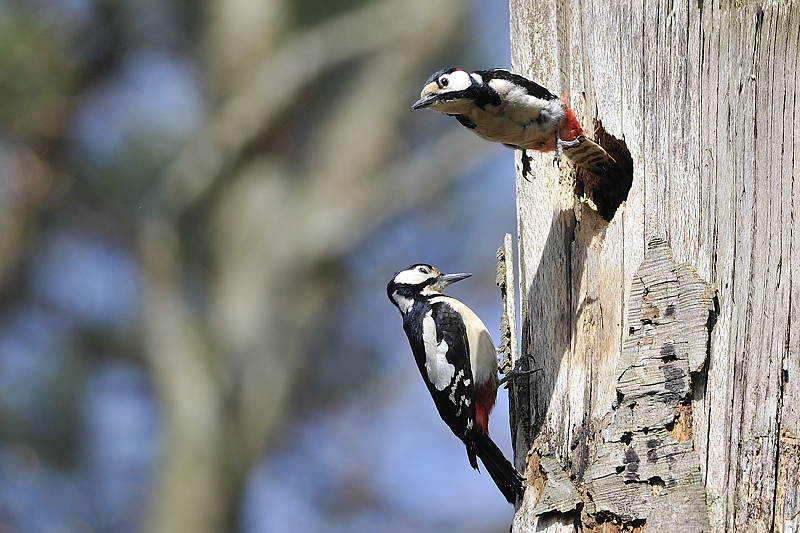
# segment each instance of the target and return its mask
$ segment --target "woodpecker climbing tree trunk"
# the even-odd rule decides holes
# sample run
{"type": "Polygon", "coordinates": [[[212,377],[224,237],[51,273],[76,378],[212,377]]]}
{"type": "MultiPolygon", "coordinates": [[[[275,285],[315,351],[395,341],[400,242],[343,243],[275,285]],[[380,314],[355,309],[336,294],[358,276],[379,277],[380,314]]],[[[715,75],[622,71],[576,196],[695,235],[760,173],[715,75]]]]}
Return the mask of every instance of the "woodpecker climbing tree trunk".
{"type": "Polygon", "coordinates": [[[800,532],[800,178],[800,6],[797,2],[703,1],[687,3],[655,0],[616,3],[602,0],[510,0],[513,69],[567,96],[585,130],[615,151],[632,175],[576,176],[571,168],[554,169],[548,156],[532,155],[530,182],[517,177],[522,353],[532,353],[543,371],[517,382],[512,394],[512,425],[517,467],[527,472],[529,489],[515,517],[513,531],[800,532]]]}

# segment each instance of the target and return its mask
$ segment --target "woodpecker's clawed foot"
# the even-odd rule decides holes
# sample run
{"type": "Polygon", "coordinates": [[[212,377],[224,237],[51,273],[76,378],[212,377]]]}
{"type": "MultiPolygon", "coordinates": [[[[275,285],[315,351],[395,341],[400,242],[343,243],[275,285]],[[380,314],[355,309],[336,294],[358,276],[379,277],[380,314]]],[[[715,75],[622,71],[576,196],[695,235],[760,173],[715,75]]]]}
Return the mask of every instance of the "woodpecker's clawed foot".
{"type": "Polygon", "coordinates": [[[561,163],[562,159],[563,150],[561,144],[557,141],[553,161],[553,165],[559,168],[561,163]]]}
{"type": "Polygon", "coordinates": [[[522,354],[518,359],[513,369],[500,380],[497,386],[507,385],[507,383],[519,377],[525,376],[542,370],[542,368],[524,369],[521,367],[527,366],[533,362],[533,354],[522,354]]]}
{"type": "Polygon", "coordinates": [[[556,144],[555,153],[553,161],[554,165],[560,168],[560,166],[563,156],[563,148],[570,148],[577,147],[581,141],[581,136],[577,137],[571,141],[566,141],[562,140],[559,136],[556,136],[556,144]]]}
{"type": "Polygon", "coordinates": [[[532,175],[531,174],[531,159],[528,155],[526,150],[522,149],[521,152],[521,173],[523,177],[526,181],[531,182],[528,176],[532,175]]]}

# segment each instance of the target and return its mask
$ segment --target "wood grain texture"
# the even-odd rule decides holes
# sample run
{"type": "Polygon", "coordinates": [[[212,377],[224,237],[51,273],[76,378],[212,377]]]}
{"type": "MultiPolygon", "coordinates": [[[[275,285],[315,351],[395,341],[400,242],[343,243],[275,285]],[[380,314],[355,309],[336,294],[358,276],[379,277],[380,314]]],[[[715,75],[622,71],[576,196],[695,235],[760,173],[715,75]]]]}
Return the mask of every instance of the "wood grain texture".
{"type": "MultiPolygon", "coordinates": [[[[522,351],[534,353],[544,369],[522,384],[515,394],[529,400],[516,406],[515,449],[518,457],[549,457],[580,484],[590,463],[597,458],[603,432],[611,422],[616,383],[615,371],[623,352],[630,287],[650,239],[664,238],[678,264],[688,264],[718,289],[719,315],[711,336],[708,360],[693,380],[690,409],[693,448],[707,493],[711,531],[800,532],[800,281],[800,151],[800,6],[797,2],[705,1],[685,3],[650,0],[617,3],[598,0],[510,0],[513,70],[540,82],[558,94],[566,94],[587,132],[601,123],[606,132],[625,142],[633,160],[634,180],[627,199],[607,223],[585,201],[575,197],[570,168],[553,169],[546,155],[533,154],[530,183],[517,177],[522,351]]],[[[567,524],[590,527],[572,514],[536,524],[540,531],[558,531],[567,524]]],[[[519,513],[531,513],[537,502],[525,501],[519,513]]]]}

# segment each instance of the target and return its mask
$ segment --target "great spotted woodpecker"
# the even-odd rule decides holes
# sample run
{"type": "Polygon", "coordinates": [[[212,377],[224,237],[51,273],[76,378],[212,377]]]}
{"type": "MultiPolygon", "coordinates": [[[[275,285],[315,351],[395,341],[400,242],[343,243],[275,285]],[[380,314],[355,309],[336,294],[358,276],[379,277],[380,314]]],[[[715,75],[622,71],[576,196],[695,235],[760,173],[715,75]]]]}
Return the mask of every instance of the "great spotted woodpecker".
{"type": "Polygon", "coordinates": [[[387,285],[388,298],[398,309],[403,319],[403,325],[418,367],[442,419],[465,445],[469,461],[473,468],[478,469],[477,458],[481,460],[493,480],[508,501],[513,504],[523,495],[523,485],[521,476],[488,435],[488,419],[495,402],[498,384],[498,359],[492,339],[486,327],[477,315],[462,302],[441,293],[448,285],[466,278],[471,274],[443,274],[429,264],[416,264],[398,272],[387,285]]]}
{"type": "Polygon", "coordinates": [[[479,70],[471,73],[455,68],[447,68],[434,73],[426,82],[419,100],[413,105],[413,109],[429,108],[454,117],[463,125],[484,139],[502,144],[513,149],[555,152],[554,163],[560,164],[563,153],[576,165],[595,173],[601,173],[616,166],[616,162],[602,147],[585,137],[584,133],[573,112],[564,101],[539,84],[504,69],[479,70]]]}

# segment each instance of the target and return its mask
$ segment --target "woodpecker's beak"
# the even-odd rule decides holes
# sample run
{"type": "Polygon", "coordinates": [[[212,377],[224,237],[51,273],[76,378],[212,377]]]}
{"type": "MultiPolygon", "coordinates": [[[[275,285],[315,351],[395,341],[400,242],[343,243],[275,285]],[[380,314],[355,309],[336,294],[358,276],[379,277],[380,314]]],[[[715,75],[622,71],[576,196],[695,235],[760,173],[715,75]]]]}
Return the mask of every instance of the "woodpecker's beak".
{"type": "Polygon", "coordinates": [[[435,103],[437,99],[437,95],[433,94],[429,94],[421,98],[413,104],[412,109],[420,109],[428,107],[435,103]]]}
{"type": "Polygon", "coordinates": [[[436,82],[431,82],[423,88],[421,93],[421,97],[418,101],[413,104],[412,109],[419,109],[431,106],[433,104],[437,101],[438,97],[437,93],[438,89],[438,86],[436,82]]]}
{"type": "Polygon", "coordinates": [[[437,281],[436,286],[442,290],[453,283],[460,281],[467,278],[473,274],[467,273],[459,273],[457,274],[444,274],[440,275],[437,281]]]}

